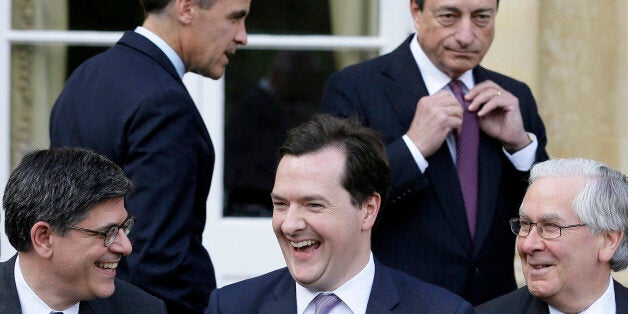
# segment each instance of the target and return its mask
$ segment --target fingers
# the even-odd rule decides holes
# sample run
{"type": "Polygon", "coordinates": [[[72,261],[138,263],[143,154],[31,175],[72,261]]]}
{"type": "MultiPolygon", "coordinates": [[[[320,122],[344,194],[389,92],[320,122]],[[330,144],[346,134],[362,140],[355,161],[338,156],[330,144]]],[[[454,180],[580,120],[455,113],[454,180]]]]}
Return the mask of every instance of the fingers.
{"type": "Polygon", "coordinates": [[[411,126],[407,133],[424,156],[428,156],[441,146],[448,133],[453,130],[458,133],[462,124],[463,111],[462,107],[454,96],[447,92],[443,91],[430,96],[423,97],[419,100],[411,126]]]}
{"type": "Polygon", "coordinates": [[[465,96],[465,100],[470,101],[469,110],[472,111],[478,111],[478,117],[482,117],[488,114],[498,107],[508,111],[508,106],[510,106],[518,101],[514,96],[507,91],[503,89],[492,81],[485,81],[472,88],[465,96]]]}

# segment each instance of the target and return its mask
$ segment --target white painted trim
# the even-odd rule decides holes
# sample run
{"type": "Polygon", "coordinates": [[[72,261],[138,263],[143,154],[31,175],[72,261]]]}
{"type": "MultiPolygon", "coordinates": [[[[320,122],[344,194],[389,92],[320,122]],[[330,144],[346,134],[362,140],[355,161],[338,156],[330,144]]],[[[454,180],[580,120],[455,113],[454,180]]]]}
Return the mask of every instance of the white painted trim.
{"type": "MultiPolygon", "coordinates": [[[[10,31],[11,19],[11,1],[0,1],[0,199],[2,199],[5,185],[9,175],[10,167],[10,74],[10,54],[11,44],[6,39],[10,31]]],[[[0,210],[0,261],[4,261],[13,255],[15,251],[9,243],[5,233],[4,222],[4,210],[0,210]]]]}

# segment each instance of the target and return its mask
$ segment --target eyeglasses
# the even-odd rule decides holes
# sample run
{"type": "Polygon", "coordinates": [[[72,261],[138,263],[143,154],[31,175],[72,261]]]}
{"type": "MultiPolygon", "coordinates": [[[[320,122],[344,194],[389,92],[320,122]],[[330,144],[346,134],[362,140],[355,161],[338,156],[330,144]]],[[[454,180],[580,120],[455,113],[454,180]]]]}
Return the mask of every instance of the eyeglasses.
{"type": "Polygon", "coordinates": [[[119,230],[123,230],[126,235],[129,234],[134,224],[136,217],[128,216],[123,223],[111,227],[105,232],[88,229],[83,228],[74,226],[69,226],[68,228],[100,236],[104,237],[104,246],[109,247],[115,240],[119,232],[119,230]]]}
{"type": "Polygon", "coordinates": [[[537,225],[537,231],[542,238],[547,239],[554,239],[560,237],[563,229],[573,228],[587,225],[585,224],[577,224],[564,226],[560,226],[556,224],[540,221],[534,223],[522,218],[513,218],[509,221],[510,223],[511,229],[514,234],[519,236],[524,237],[528,236],[532,229],[533,225],[537,225]]]}

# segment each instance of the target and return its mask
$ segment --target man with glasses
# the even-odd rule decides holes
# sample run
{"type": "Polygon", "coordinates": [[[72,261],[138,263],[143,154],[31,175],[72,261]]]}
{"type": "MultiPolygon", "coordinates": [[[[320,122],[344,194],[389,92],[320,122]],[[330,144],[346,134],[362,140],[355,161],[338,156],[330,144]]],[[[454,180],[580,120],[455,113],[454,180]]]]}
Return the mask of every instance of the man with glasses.
{"type": "Polygon", "coordinates": [[[116,278],[116,268],[121,257],[131,254],[132,246],[128,237],[136,218],[128,214],[124,204],[124,197],[132,189],[132,184],[117,165],[103,157],[90,151],[76,148],[61,148],[35,151],[26,155],[11,175],[4,191],[5,229],[10,242],[18,252],[14,257],[0,264],[0,313],[138,313],[143,310],[149,313],[167,313],[164,302],[132,285],[116,278]]]}
{"type": "Polygon", "coordinates": [[[517,248],[527,286],[481,305],[475,310],[479,313],[628,313],[628,289],[612,279],[611,271],[620,271],[628,266],[628,241],[625,234],[628,229],[628,181],[625,175],[593,160],[579,159],[554,159],[535,165],[531,172],[530,185],[522,203],[519,217],[510,220],[511,229],[517,236],[517,248]]]}

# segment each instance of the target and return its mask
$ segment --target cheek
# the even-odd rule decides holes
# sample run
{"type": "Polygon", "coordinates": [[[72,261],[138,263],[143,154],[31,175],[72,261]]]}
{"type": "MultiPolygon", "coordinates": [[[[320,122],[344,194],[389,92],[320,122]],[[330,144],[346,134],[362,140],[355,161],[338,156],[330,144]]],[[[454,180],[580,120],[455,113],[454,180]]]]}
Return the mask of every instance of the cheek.
{"type": "Polygon", "coordinates": [[[279,214],[274,213],[271,222],[273,231],[278,235],[282,233],[281,230],[281,226],[284,220],[282,216],[279,214]]]}

